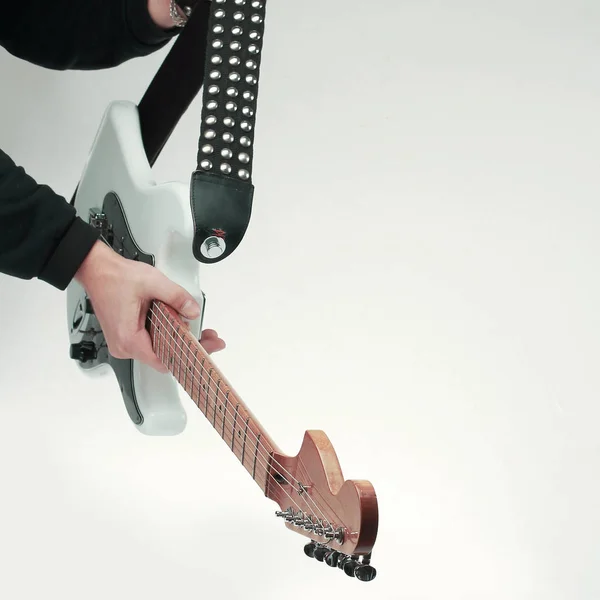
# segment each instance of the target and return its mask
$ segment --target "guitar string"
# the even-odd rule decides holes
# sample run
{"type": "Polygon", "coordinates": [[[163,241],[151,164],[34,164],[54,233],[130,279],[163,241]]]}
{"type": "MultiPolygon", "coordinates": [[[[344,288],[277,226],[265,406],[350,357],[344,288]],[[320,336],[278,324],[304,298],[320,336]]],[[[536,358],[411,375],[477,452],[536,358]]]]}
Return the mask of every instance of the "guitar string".
{"type": "MultiPolygon", "coordinates": [[[[302,509],[294,499],[281,484],[277,481],[273,475],[269,475],[268,470],[268,465],[262,461],[258,461],[265,469],[265,478],[272,477],[275,482],[279,487],[288,497],[296,507],[296,508],[304,513],[302,509]]],[[[308,501],[312,502],[312,503],[319,513],[320,512],[324,520],[327,525],[324,527],[332,526],[330,521],[319,507],[311,497],[307,493],[306,499],[308,505],[308,501]]],[[[341,520],[337,514],[333,509],[332,511],[335,516],[339,521],[340,525],[346,529],[348,528],[341,520]]],[[[170,349],[170,345],[165,334],[166,333],[159,333],[159,336],[162,336],[162,341],[167,341],[170,349]]],[[[234,446],[236,441],[240,443],[235,437],[235,435],[232,430],[232,435],[234,442],[234,446]]],[[[208,393],[207,396],[206,406],[208,411],[209,404],[208,393]]],[[[176,344],[176,348],[180,350],[184,350],[182,346],[176,344]]],[[[169,335],[170,339],[177,343],[174,337],[169,335]]],[[[257,443],[256,447],[259,447],[260,443],[257,437],[256,438],[258,443],[257,443]]],[[[199,404],[195,405],[203,412],[199,404]]],[[[265,458],[265,454],[261,453],[261,458],[265,458]]],[[[205,416],[208,417],[207,412],[204,412],[205,416]]],[[[216,410],[216,399],[214,405],[216,410]]],[[[279,464],[274,458],[273,461],[279,464]]],[[[165,330],[163,326],[163,330],[167,333],[169,333],[165,330]]],[[[306,470],[306,468],[303,463],[302,464],[306,470]]],[[[252,430],[249,431],[253,434],[252,430]]],[[[287,471],[288,470],[282,469],[283,470],[287,471]]],[[[288,472],[290,476],[291,474],[288,472]]],[[[266,486],[266,480],[265,483],[266,486]]]]}
{"type": "MultiPolygon", "coordinates": [[[[294,477],[290,472],[273,457],[271,455],[265,456],[264,452],[261,452],[261,457],[267,460],[271,459],[284,472],[288,475],[294,483],[301,485],[301,482],[294,477]]],[[[211,388],[210,383],[208,384],[209,390],[215,392],[214,406],[216,410],[218,396],[220,392],[222,393],[214,379],[208,373],[208,379],[217,386],[214,390],[211,388]]],[[[260,441],[254,432],[250,429],[251,436],[256,440],[257,444],[256,446],[261,448],[261,451],[267,451],[266,447],[260,441]]],[[[185,340],[176,328],[175,332],[184,345],[185,344],[185,340]]],[[[315,503],[315,507],[322,515],[329,525],[329,521],[315,503]]],[[[156,306],[163,316],[169,318],[162,310],[160,306],[156,306]]],[[[232,434],[235,438],[233,423],[229,419],[229,423],[232,427],[232,434]]],[[[231,415],[232,413],[226,405],[225,408],[225,412],[231,415]]],[[[207,372],[207,369],[202,365],[199,366],[203,371],[207,372]]],[[[177,349],[181,351],[183,350],[182,346],[177,345],[177,349]]],[[[208,409],[208,392],[207,394],[207,411],[208,409]]],[[[189,351],[186,359],[189,361],[189,351]]],[[[183,351],[180,356],[183,360],[183,351]]],[[[196,366],[195,367],[196,372],[199,373],[199,372],[196,366]]],[[[176,342],[172,336],[170,336],[173,341],[176,342]]],[[[181,378],[181,374],[179,371],[179,378],[181,378]]],[[[180,372],[181,370],[181,362],[180,364],[180,372]]],[[[173,325],[172,321],[170,325],[173,325]]]]}
{"type": "MultiPolygon", "coordinates": [[[[329,504],[327,500],[316,486],[312,489],[320,496],[321,500],[326,507],[330,511],[337,516],[335,509],[329,504]]],[[[301,458],[299,458],[299,464],[308,474],[308,469],[301,458]]],[[[344,526],[348,531],[351,529],[344,525],[344,526]]],[[[357,532],[351,532],[356,534],[357,532]]]]}
{"type": "MultiPolygon", "coordinates": [[[[330,521],[312,498],[307,494],[306,499],[307,497],[307,503],[308,505],[310,500],[316,509],[321,515],[328,526],[332,526],[330,521]]],[[[301,486],[301,483],[293,477],[291,473],[286,469],[275,459],[270,455],[266,458],[264,453],[261,453],[261,457],[267,459],[272,458],[273,462],[277,464],[281,469],[283,471],[288,474],[293,481],[301,486]]],[[[260,446],[262,450],[266,449],[264,445],[261,444],[258,438],[250,428],[250,432],[254,437],[257,441],[257,448],[260,446]]],[[[169,336],[176,344],[176,348],[182,351],[184,348],[176,343],[175,338],[169,334],[169,336]]],[[[215,411],[216,409],[216,401],[220,391],[217,387],[214,391],[216,392],[216,397],[214,403],[215,411]]],[[[345,527],[344,523],[339,518],[339,516],[334,512],[336,511],[332,511],[337,519],[339,520],[341,525],[345,527]]],[[[161,312],[162,316],[169,317],[161,310],[160,306],[156,306],[161,312]]],[[[233,431],[233,424],[230,419],[229,422],[232,426],[232,435],[235,440],[235,435],[233,431]]],[[[176,332],[183,343],[185,340],[181,336],[177,330],[176,332]]],[[[208,378],[214,383],[216,383],[209,374],[208,378]]],[[[208,412],[208,394],[207,392],[207,398],[206,407],[208,412]]],[[[268,466],[261,462],[261,465],[265,467],[266,471],[268,466]]],[[[281,488],[282,487],[272,475],[271,475],[281,488]]],[[[166,341],[166,338],[163,333],[163,341],[166,341]]],[[[201,366],[202,370],[206,371],[205,367],[201,366]]],[[[212,390],[209,383],[209,390],[213,391],[212,390]]],[[[208,416],[206,411],[204,416],[208,416]]],[[[183,358],[183,352],[180,357],[183,358]]],[[[295,502],[297,508],[300,508],[295,502]]],[[[285,493],[291,498],[289,494],[285,493]]],[[[196,379],[193,374],[191,375],[196,379]]],[[[201,407],[197,404],[198,408],[201,407]]],[[[197,373],[198,371],[197,367],[196,369],[197,373]]],[[[245,433],[247,434],[248,429],[245,433]]],[[[190,348],[188,345],[188,350],[190,348]]],[[[153,314],[157,314],[153,312],[153,314]]],[[[189,359],[189,352],[188,357],[189,359]]],[[[181,371],[181,364],[180,369],[181,371]]],[[[202,383],[202,381],[199,382],[202,383]]],[[[231,414],[231,412],[228,413],[231,414]]]]}
{"type": "MultiPolygon", "coordinates": [[[[251,434],[258,443],[262,450],[268,451],[268,457],[262,454],[263,458],[272,458],[273,462],[284,472],[289,475],[292,481],[299,484],[302,483],[295,479],[289,471],[274,458],[271,455],[265,446],[258,438],[254,432],[250,430],[251,434]]],[[[218,394],[222,392],[218,386],[219,384],[214,380],[210,374],[208,374],[208,380],[216,385],[215,386],[214,391],[211,387],[209,382],[208,386],[210,390],[215,392],[215,398],[214,405],[216,408],[216,399],[218,398],[218,394]]],[[[156,305],[162,316],[169,318],[169,315],[163,312],[160,306],[156,305]]],[[[178,336],[181,341],[185,344],[185,340],[175,328],[175,332],[178,336]]],[[[199,374],[201,373],[197,365],[193,365],[195,371],[199,374]]],[[[177,345],[177,349],[182,351],[186,348],[184,346],[177,345]]],[[[205,372],[207,372],[207,368],[200,364],[200,369],[205,372]]],[[[225,409],[229,415],[234,414],[226,406],[225,409]]],[[[189,363],[189,351],[186,356],[189,363]]],[[[169,335],[174,342],[176,340],[169,334],[169,335]]],[[[233,424],[230,420],[229,422],[232,426],[233,430],[233,424]]],[[[183,352],[180,357],[183,358],[183,352]]],[[[208,401],[208,394],[207,396],[207,403],[208,401]]],[[[190,348],[188,345],[188,350],[190,348]]],[[[196,358],[196,355],[193,356],[196,358]]],[[[199,381],[202,383],[202,380],[199,381]]]]}
{"type": "MultiPolygon", "coordinates": [[[[328,526],[332,525],[330,521],[309,494],[306,494],[307,504],[312,503],[314,507],[321,515],[328,526]]],[[[302,485],[289,471],[274,458],[269,455],[269,456],[278,467],[290,477],[293,482],[302,485]]],[[[262,450],[266,450],[265,446],[259,441],[255,433],[251,429],[250,431],[251,435],[257,440],[257,447],[260,446],[262,450]]],[[[165,316],[168,320],[170,316],[166,314],[159,305],[154,304],[164,318],[165,316]]],[[[216,394],[215,403],[214,405],[216,409],[216,401],[221,391],[218,387],[213,390],[216,394]]],[[[345,526],[335,511],[332,511],[336,518],[344,528],[345,526]]],[[[182,351],[181,358],[183,358],[183,353],[184,347],[176,344],[178,349],[182,351]]],[[[175,328],[175,331],[182,342],[186,342],[175,328]]],[[[210,375],[208,375],[208,379],[217,385],[218,385],[210,375]]],[[[193,366],[197,373],[200,373],[197,367],[193,366]]],[[[156,317],[156,315],[151,306],[150,310],[156,317]]],[[[172,340],[176,343],[175,338],[169,334],[172,340]]],[[[204,371],[206,371],[206,367],[202,366],[200,368],[204,371]]],[[[230,414],[233,414],[226,408],[225,410],[230,414]]],[[[261,457],[265,458],[265,454],[261,454],[261,457]]],[[[208,394],[207,396],[207,409],[208,407],[208,394]]],[[[210,382],[209,384],[209,389],[211,389],[210,382]]],[[[166,340],[164,336],[162,340],[166,340]]]]}

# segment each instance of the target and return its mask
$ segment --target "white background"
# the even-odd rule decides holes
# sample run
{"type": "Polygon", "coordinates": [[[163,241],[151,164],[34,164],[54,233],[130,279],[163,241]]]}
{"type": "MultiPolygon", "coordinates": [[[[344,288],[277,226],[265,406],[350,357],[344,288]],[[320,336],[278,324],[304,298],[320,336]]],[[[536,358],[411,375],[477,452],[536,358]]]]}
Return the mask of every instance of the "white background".
{"type": "MultiPolygon", "coordinates": [[[[129,423],[114,379],[86,380],[68,358],[65,295],[42,283],[0,278],[0,487],[0,597],[12,600],[45,598],[90,599],[304,598],[309,595],[356,599],[591,600],[600,597],[599,308],[598,262],[600,118],[600,4],[591,1],[415,2],[334,0],[304,3],[269,2],[256,138],[255,207],[247,239],[231,258],[202,272],[209,301],[206,325],[217,328],[230,346],[216,361],[280,446],[295,455],[305,429],[320,428],[330,434],[347,477],[371,479],[379,493],[380,533],[372,561],[379,571],[377,581],[364,585],[303,556],[303,538],[288,531],[201,414],[191,406],[189,427],[183,435],[168,439],[145,438],[129,423]]],[[[0,146],[39,180],[70,198],[104,109],[112,99],[139,100],[165,52],[103,73],[52,73],[1,54],[0,146]]],[[[196,103],[175,133],[155,169],[158,178],[187,180],[194,165],[199,108],[196,103]]]]}

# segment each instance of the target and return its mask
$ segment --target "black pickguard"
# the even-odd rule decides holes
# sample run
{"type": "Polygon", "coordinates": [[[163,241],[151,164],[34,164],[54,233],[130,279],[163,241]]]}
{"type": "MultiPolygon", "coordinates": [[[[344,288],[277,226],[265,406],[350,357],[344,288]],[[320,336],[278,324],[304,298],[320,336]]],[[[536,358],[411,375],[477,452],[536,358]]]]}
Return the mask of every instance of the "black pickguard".
{"type": "MultiPolygon", "coordinates": [[[[104,336],[90,301],[87,296],[82,298],[73,317],[72,332],[80,328],[82,321],[87,318],[81,344],[71,346],[71,357],[77,359],[83,369],[92,369],[107,362],[112,368],[117,378],[129,416],[136,425],[143,424],[143,416],[137,403],[133,378],[133,359],[118,359],[110,355],[104,336]]],[[[96,214],[90,217],[90,222],[101,229],[104,240],[116,251],[126,258],[143,262],[154,266],[154,256],[144,252],[136,243],[129,227],[123,207],[117,195],[112,191],[104,199],[101,211],[93,211],[100,214],[101,218],[96,214]]]]}

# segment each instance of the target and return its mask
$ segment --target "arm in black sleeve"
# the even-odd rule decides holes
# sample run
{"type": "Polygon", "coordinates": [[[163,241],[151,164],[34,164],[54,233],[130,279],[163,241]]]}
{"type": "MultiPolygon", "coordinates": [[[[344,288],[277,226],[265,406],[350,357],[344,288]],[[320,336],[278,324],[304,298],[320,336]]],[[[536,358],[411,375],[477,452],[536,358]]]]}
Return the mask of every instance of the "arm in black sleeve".
{"type": "Polygon", "coordinates": [[[94,244],[99,238],[99,232],[77,216],[74,207],[48,187],[37,183],[0,150],[0,272],[24,279],[40,278],[62,291],[66,288],[94,244]]]}
{"type": "MultiPolygon", "coordinates": [[[[148,0],[21,0],[14,2],[3,2],[0,18],[0,44],[17,57],[50,69],[95,69],[112,67],[132,58],[147,55],[161,48],[178,32],[175,28],[165,32],[153,22],[148,11],[148,0]]],[[[77,216],[74,207],[47,186],[38,184],[0,150],[0,272],[24,279],[38,278],[61,290],[66,288],[99,236],[97,231],[77,216]]]]}
{"type": "Polygon", "coordinates": [[[22,0],[2,3],[2,13],[0,17],[0,42],[11,54],[38,65],[53,69],[97,69],[115,66],[132,58],[147,55],[162,47],[177,34],[178,29],[163,30],[154,23],[148,11],[148,0],[22,0]]]}

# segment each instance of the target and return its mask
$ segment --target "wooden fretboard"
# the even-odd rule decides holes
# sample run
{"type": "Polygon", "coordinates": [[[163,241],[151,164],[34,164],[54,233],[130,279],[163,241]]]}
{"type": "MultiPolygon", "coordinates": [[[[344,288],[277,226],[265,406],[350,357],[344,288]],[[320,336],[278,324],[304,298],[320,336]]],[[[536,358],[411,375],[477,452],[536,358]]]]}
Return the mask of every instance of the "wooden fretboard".
{"type": "Polygon", "coordinates": [[[199,342],[181,322],[175,311],[162,302],[154,301],[148,314],[147,327],[151,337],[154,351],[171,372],[253,478],[265,494],[267,493],[272,454],[276,450],[276,446],[248,408],[235,392],[215,365],[199,342]]]}

